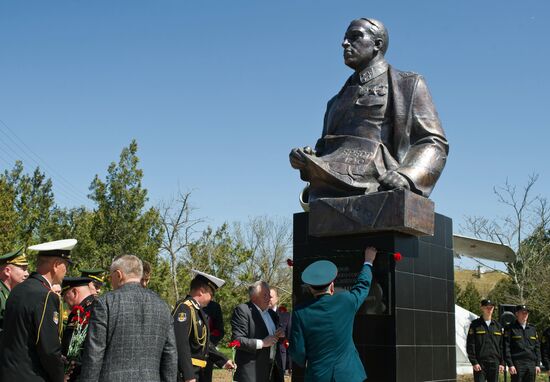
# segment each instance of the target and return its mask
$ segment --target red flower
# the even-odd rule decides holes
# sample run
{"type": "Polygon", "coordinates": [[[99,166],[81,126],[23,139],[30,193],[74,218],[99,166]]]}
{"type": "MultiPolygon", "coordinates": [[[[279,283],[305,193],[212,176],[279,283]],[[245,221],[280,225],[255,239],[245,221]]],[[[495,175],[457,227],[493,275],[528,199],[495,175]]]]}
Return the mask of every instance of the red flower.
{"type": "Polygon", "coordinates": [[[401,261],[403,256],[402,257],[401,253],[397,252],[393,254],[393,257],[396,262],[401,261]]]}
{"type": "Polygon", "coordinates": [[[72,308],[71,313],[76,315],[79,311],[82,315],[84,313],[84,309],[83,307],[79,305],[76,305],[72,308]]]}
{"type": "Polygon", "coordinates": [[[240,341],[236,340],[233,341],[228,344],[228,347],[233,348],[239,348],[241,345],[240,341]]]}
{"type": "Polygon", "coordinates": [[[218,329],[215,329],[211,331],[211,335],[217,337],[218,337],[222,334],[221,333],[218,329]]]}
{"type": "Polygon", "coordinates": [[[287,349],[288,349],[290,344],[288,339],[285,338],[282,343],[286,350],[287,349]]]}
{"type": "Polygon", "coordinates": [[[289,259],[286,260],[288,266],[291,267],[293,266],[293,260],[289,258],[289,259]]]}
{"type": "Polygon", "coordinates": [[[287,308],[285,307],[287,306],[282,305],[278,307],[278,311],[282,313],[284,313],[288,312],[287,308]]]}

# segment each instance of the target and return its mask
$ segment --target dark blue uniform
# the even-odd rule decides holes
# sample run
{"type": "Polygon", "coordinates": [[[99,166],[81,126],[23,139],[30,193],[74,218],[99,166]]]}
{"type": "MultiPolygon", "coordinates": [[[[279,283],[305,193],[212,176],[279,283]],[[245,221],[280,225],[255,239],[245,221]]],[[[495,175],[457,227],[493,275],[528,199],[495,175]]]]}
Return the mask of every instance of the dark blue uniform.
{"type": "Polygon", "coordinates": [[[505,360],[509,367],[514,366],[517,371],[517,375],[511,375],[511,382],[534,382],[536,377],[535,367],[539,366],[541,362],[540,344],[535,326],[527,323],[525,329],[516,321],[505,330],[505,360]]]}
{"type": "Polygon", "coordinates": [[[469,359],[472,365],[480,364],[482,371],[474,371],[474,382],[498,382],[499,365],[504,365],[503,354],[503,331],[501,325],[496,321],[492,319],[488,327],[483,317],[481,317],[471,322],[468,333],[466,346],[469,359]]]}

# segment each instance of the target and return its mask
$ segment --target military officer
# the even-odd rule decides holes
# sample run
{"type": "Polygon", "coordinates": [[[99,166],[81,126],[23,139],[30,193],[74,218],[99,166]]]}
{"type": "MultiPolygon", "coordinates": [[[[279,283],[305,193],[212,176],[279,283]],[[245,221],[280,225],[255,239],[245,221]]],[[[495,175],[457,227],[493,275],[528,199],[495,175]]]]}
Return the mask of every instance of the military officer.
{"type": "Polygon", "coordinates": [[[295,309],[292,314],[292,325],[289,351],[293,361],[297,364],[306,367],[304,382],[332,382],[336,380],[351,382],[362,382],[367,378],[364,368],[354,344],[352,336],[354,320],[356,313],[368,295],[372,278],[372,265],[376,256],[376,249],[372,247],[366,247],[364,254],[364,263],[354,286],[348,291],[334,294],[334,281],[337,275],[337,268],[332,262],[325,260],[316,261],[307,267],[303,272],[301,278],[315,298],[310,302],[295,309]]]}
{"type": "Polygon", "coordinates": [[[195,277],[191,282],[189,294],[182,300],[177,303],[173,313],[175,334],[178,353],[178,380],[189,382],[196,382],[201,378],[208,359],[212,360],[218,367],[230,369],[235,367],[233,361],[226,359],[224,355],[216,350],[209,340],[210,334],[208,326],[208,318],[202,308],[208,305],[217,289],[223,285],[225,281],[203,272],[193,270],[195,277]]]}
{"type": "Polygon", "coordinates": [[[541,355],[540,350],[540,345],[535,325],[528,324],[529,308],[525,305],[517,305],[515,311],[516,321],[509,326],[505,331],[505,360],[509,367],[512,382],[534,382],[536,377],[540,372],[541,355]]]}
{"type": "MultiPolygon", "coordinates": [[[[96,298],[90,285],[93,279],[85,277],[65,277],[62,284],[62,295],[65,302],[71,310],[67,320],[67,324],[64,330],[62,340],[62,354],[67,358],[70,343],[76,326],[79,319],[88,320],[92,311],[94,302],[96,298]]],[[[70,373],[68,381],[75,381],[80,373],[80,364],[79,359],[75,360],[74,367],[70,373]]]]}
{"type": "Polygon", "coordinates": [[[28,278],[28,262],[25,254],[23,250],[24,248],[19,249],[19,250],[0,256],[0,337],[3,329],[3,320],[6,303],[11,290],[16,286],[28,278]]]}
{"type": "Polygon", "coordinates": [[[482,299],[481,306],[482,316],[472,321],[468,333],[466,346],[469,359],[473,367],[474,382],[498,382],[498,374],[504,371],[503,346],[503,332],[502,327],[498,321],[492,319],[492,315],[494,310],[494,303],[489,299],[482,299]]]}
{"type": "Polygon", "coordinates": [[[101,293],[101,289],[104,285],[105,281],[105,275],[106,271],[102,269],[80,269],[81,277],[92,278],[90,286],[92,289],[93,294],[98,295],[101,293]]]}
{"type": "Polygon", "coordinates": [[[39,251],[37,262],[37,270],[25,281],[12,290],[6,304],[3,346],[0,356],[0,381],[34,382],[39,381],[63,381],[64,375],[64,363],[61,353],[61,338],[63,326],[62,317],[62,305],[60,297],[51,290],[53,284],[61,284],[71,262],[70,251],[75,245],[77,241],[72,239],[44,243],[29,247],[29,250],[39,251]]]}

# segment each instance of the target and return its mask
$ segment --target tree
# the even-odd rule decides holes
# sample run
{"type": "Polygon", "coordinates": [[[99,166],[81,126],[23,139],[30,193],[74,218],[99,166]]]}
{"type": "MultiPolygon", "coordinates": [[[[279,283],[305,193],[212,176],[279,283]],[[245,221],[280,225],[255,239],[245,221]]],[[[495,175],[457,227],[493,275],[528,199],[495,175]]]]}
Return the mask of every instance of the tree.
{"type": "Polygon", "coordinates": [[[4,177],[0,177],[0,254],[4,254],[15,249],[13,244],[17,242],[16,235],[16,230],[13,228],[16,226],[17,216],[14,206],[15,198],[15,191],[12,186],[8,183],[4,177]]]}
{"type": "Polygon", "coordinates": [[[516,253],[516,261],[506,264],[506,274],[510,277],[509,281],[499,282],[490,294],[499,297],[500,303],[527,304],[540,310],[534,315],[550,319],[550,306],[541,291],[550,281],[550,248],[549,225],[550,218],[546,198],[539,195],[532,196],[533,188],[538,179],[538,175],[531,175],[524,188],[520,191],[506,180],[504,186],[493,188],[498,202],[509,208],[510,214],[500,219],[490,219],[476,216],[468,218],[464,228],[479,238],[502,243],[512,247],[516,253]]]}
{"type": "MultiPolygon", "coordinates": [[[[109,165],[105,182],[97,174],[90,186],[90,199],[96,203],[93,213],[89,235],[91,241],[95,242],[89,253],[81,253],[82,259],[88,264],[106,268],[110,265],[113,257],[124,254],[133,254],[152,264],[153,273],[158,274],[157,267],[159,263],[158,253],[161,246],[163,230],[160,215],[155,207],[145,208],[148,199],[147,192],[142,186],[143,171],[138,167],[139,161],[137,154],[138,145],[134,139],[128,147],[123,148],[118,163],[113,162],[109,165]]],[[[157,284],[152,283],[152,288],[157,284]]]]}
{"type": "Polygon", "coordinates": [[[470,280],[462,292],[459,287],[457,288],[460,292],[458,294],[456,297],[456,304],[468,310],[477,314],[481,314],[480,307],[481,296],[474,283],[470,280]]]}
{"type": "Polygon", "coordinates": [[[162,203],[159,208],[164,233],[161,248],[162,252],[167,255],[170,265],[170,270],[172,286],[174,293],[175,301],[179,300],[178,279],[178,265],[188,250],[197,231],[197,226],[205,221],[201,218],[193,218],[192,215],[194,209],[190,204],[190,200],[191,192],[183,192],[179,191],[177,197],[171,201],[162,203]]]}

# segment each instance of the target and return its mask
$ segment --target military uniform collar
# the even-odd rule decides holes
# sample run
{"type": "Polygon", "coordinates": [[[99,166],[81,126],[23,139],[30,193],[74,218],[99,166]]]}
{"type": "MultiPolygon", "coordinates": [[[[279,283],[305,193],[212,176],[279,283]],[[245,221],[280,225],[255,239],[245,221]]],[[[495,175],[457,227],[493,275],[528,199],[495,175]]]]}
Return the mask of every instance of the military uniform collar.
{"type": "Polygon", "coordinates": [[[372,66],[366,68],[358,74],[358,79],[361,84],[364,84],[388,71],[389,66],[385,59],[372,66]]]}
{"type": "Polygon", "coordinates": [[[44,286],[48,287],[48,289],[51,289],[52,285],[49,280],[42,275],[37,272],[34,272],[28,277],[36,279],[44,284],[44,286]]]}
{"type": "Polygon", "coordinates": [[[89,295],[89,296],[83,299],[80,304],[81,306],[86,307],[90,306],[95,300],[95,296],[93,295],[89,295]]]}
{"type": "Polygon", "coordinates": [[[189,296],[188,295],[186,299],[190,301],[192,303],[195,308],[195,309],[200,310],[200,308],[201,308],[199,303],[195,301],[195,299],[193,297],[189,296]]]}

